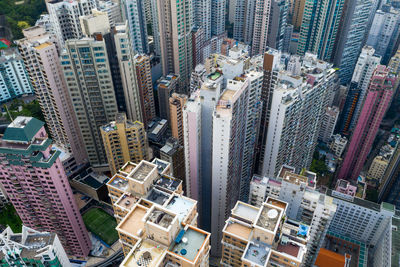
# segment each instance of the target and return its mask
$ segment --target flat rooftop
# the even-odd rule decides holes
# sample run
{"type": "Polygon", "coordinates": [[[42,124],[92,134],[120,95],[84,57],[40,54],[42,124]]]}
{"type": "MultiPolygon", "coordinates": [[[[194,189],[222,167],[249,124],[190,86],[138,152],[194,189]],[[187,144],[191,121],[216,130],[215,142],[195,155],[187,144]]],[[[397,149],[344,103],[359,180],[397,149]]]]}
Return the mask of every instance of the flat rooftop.
{"type": "Polygon", "coordinates": [[[157,164],[157,169],[159,173],[163,173],[166,168],[168,167],[169,163],[169,162],[164,161],[157,158],[155,158],[151,163],[155,164],[156,166],[157,164]]]}
{"type": "Polygon", "coordinates": [[[167,213],[164,211],[157,208],[155,208],[149,215],[147,220],[162,227],[166,229],[168,229],[171,224],[176,217],[176,215],[174,215],[167,213]]]}
{"type": "Polygon", "coordinates": [[[125,194],[123,195],[122,195],[120,199],[116,202],[116,204],[126,209],[130,210],[139,199],[136,197],[125,194]]]}
{"type": "Polygon", "coordinates": [[[114,176],[107,184],[116,188],[122,191],[126,191],[128,189],[129,185],[128,180],[118,175],[114,175],[114,176]]]}
{"type": "Polygon", "coordinates": [[[192,228],[188,228],[183,235],[180,242],[175,242],[179,240],[175,240],[174,244],[171,246],[170,251],[190,261],[194,261],[199,252],[205,244],[206,238],[210,235],[203,232],[201,232],[192,228]]]}
{"type": "Polygon", "coordinates": [[[282,214],[281,210],[277,209],[276,207],[269,204],[265,204],[262,206],[262,210],[256,225],[275,233],[275,229],[279,223],[282,214]]]}
{"type": "Polygon", "coordinates": [[[171,178],[167,176],[162,175],[161,177],[156,180],[155,179],[154,185],[157,187],[164,189],[166,189],[172,192],[176,191],[179,187],[182,182],[182,181],[175,179],[171,177],[171,178]]]}
{"type": "Polygon", "coordinates": [[[254,240],[248,244],[246,249],[244,253],[244,259],[245,259],[260,266],[265,266],[270,255],[271,251],[271,247],[268,245],[262,242],[258,242],[254,240]]]}
{"type": "Polygon", "coordinates": [[[167,193],[163,191],[153,188],[149,191],[149,192],[147,196],[144,198],[154,203],[156,203],[162,206],[163,206],[166,201],[170,198],[170,194],[167,193]]]}
{"type": "Polygon", "coordinates": [[[173,212],[178,215],[178,219],[180,223],[183,222],[184,219],[189,213],[192,210],[196,203],[194,200],[180,196],[173,196],[172,198],[167,205],[166,208],[167,209],[173,212]]]}
{"type": "Polygon", "coordinates": [[[287,254],[301,260],[302,253],[302,247],[298,244],[297,243],[292,241],[286,236],[282,236],[281,242],[278,243],[276,250],[279,252],[287,254]]]}
{"type": "Polygon", "coordinates": [[[259,208],[249,205],[240,201],[238,201],[236,205],[232,211],[232,215],[242,218],[253,223],[254,223],[256,219],[259,212],[259,208]]]}
{"type": "Polygon", "coordinates": [[[131,173],[130,171],[129,178],[131,178],[140,181],[144,181],[155,167],[154,165],[150,163],[145,161],[141,161],[131,173]]]}
{"type": "Polygon", "coordinates": [[[284,210],[286,209],[287,205],[288,204],[282,201],[280,201],[276,199],[268,197],[266,202],[274,206],[276,206],[284,210]]]}
{"type": "Polygon", "coordinates": [[[135,236],[140,237],[140,231],[143,231],[144,227],[144,223],[143,219],[147,213],[147,209],[144,207],[137,205],[137,206],[133,208],[120,223],[117,227],[118,228],[122,230],[135,236]]]}
{"type": "Polygon", "coordinates": [[[249,240],[251,232],[252,232],[252,228],[241,223],[239,223],[234,220],[230,219],[227,224],[225,230],[226,233],[232,234],[246,240],[249,240]]]}
{"type": "Polygon", "coordinates": [[[283,177],[283,179],[290,182],[290,183],[299,185],[299,184],[303,183],[308,185],[308,178],[304,176],[296,174],[290,172],[286,172],[283,177]]]}
{"type": "Polygon", "coordinates": [[[166,248],[163,246],[161,246],[157,243],[153,242],[149,240],[145,240],[140,243],[134,250],[130,252],[127,257],[121,265],[127,267],[134,267],[139,266],[143,267],[152,266],[160,266],[160,261],[163,259],[166,248]]]}
{"type": "Polygon", "coordinates": [[[135,167],[136,169],[137,164],[131,162],[127,162],[121,169],[121,171],[122,171],[129,174],[135,167]]]}

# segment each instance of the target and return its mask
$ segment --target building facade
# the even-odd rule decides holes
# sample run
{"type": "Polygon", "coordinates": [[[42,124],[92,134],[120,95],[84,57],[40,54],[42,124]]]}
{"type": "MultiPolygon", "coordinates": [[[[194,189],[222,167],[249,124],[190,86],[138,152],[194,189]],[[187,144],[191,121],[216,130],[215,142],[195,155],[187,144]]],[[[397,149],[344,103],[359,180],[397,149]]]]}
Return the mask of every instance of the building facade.
{"type": "Polygon", "coordinates": [[[348,2],[344,11],[342,23],[340,27],[340,34],[336,46],[336,51],[333,56],[335,65],[339,67],[339,77],[342,85],[347,85],[351,80],[353,72],[363,45],[369,32],[369,22],[376,9],[377,1],[375,0],[368,0],[366,1],[360,0],[348,2]]]}
{"type": "Polygon", "coordinates": [[[319,140],[323,141],[323,142],[327,143],[330,141],[334,131],[337,121],[339,114],[339,110],[337,107],[333,106],[334,107],[327,107],[325,110],[325,114],[323,115],[321,124],[319,132],[319,140]]]}
{"type": "Polygon", "coordinates": [[[0,153],[2,161],[0,165],[1,172],[0,180],[11,201],[24,225],[39,231],[47,231],[57,234],[67,254],[73,256],[84,258],[88,255],[91,248],[91,242],[78,208],[62,164],[59,158],[61,152],[53,149],[49,138],[44,128],[44,123],[34,118],[19,116],[7,128],[1,140],[0,153]]]}
{"type": "Polygon", "coordinates": [[[83,145],[83,139],[79,132],[78,123],[73,110],[72,101],[69,95],[67,86],[59,60],[59,52],[58,54],[59,44],[56,37],[46,32],[44,28],[36,26],[23,30],[25,38],[18,40],[17,44],[30,78],[36,97],[39,102],[49,133],[56,144],[73,153],[77,163],[79,164],[87,162],[87,155],[83,145]]]}
{"type": "Polygon", "coordinates": [[[22,57],[17,54],[15,50],[2,50],[0,58],[0,102],[6,102],[9,100],[25,95],[33,94],[33,87],[23,61],[22,57]]]}
{"type": "Polygon", "coordinates": [[[117,106],[114,89],[112,82],[110,66],[108,60],[106,46],[105,42],[101,34],[97,34],[94,38],[84,38],[77,40],[68,40],[65,45],[66,48],[61,56],[61,63],[70,96],[72,100],[75,115],[77,119],[79,128],[90,163],[95,167],[106,167],[108,163],[101,136],[100,127],[106,124],[114,119],[117,112],[117,106]]]}
{"type": "Polygon", "coordinates": [[[341,19],[343,6],[345,1],[343,0],[324,0],[320,1],[305,1],[305,3],[300,32],[299,40],[297,48],[297,54],[303,55],[307,52],[311,52],[318,55],[318,58],[325,60],[330,60],[333,52],[337,33],[338,33],[340,21],[341,19]]]}
{"type": "Polygon", "coordinates": [[[184,144],[183,121],[183,108],[185,105],[187,101],[187,96],[183,94],[179,94],[173,93],[171,97],[169,99],[170,121],[170,126],[172,134],[173,137],[178,140],[179,143],[182,147],[184,144]]]}
{"type": "Polygon", "coordinates": [[[349,146],[344,158],[338,177],[342,179],[353,180],[357,178],[361,171],[368,155],[379,128],[379,126],[388,107],[391,101],[396,80],[395,76],[389,73],[389,70],[384,65],[378,65],[371,78],[367,94],[357,123],[353,134],[350,140],[349,146]]]}
{"type": "Polygon", "coordinates": [[[120,113],[116,116],[115,120],[101,127],[100,129],[109,167],[112,175],[114,175],[127,161],[131,161],[137,163],[143,160],[149,160],[149,151],[147,137],[144,125],[143,123],[137,121],[133,122],[126,120],[126,114],[120,113]]]}

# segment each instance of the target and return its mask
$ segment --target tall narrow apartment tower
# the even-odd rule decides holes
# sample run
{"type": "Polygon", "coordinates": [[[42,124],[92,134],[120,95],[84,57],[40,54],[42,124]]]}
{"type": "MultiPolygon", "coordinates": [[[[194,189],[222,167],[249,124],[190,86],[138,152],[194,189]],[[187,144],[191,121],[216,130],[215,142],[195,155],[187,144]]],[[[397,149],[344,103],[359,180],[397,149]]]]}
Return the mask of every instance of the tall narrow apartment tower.
{"type": "Polygon", "coordinates": [[[59,157],[61,152],[53,148],[51,144],[52,140],[48,136],[44,127],[44,123],[34,118],[19,116],[8,126],[0,140],[0,180],[24,225],[39,231],[47,231],[57,234],[67,254],[71,256],[86,257],[91,249],[91,242],[76,203],[61,161],[59,157]]]}
{"type": "Polygon", "coordinates": [[[396,80],[396,77],[390,73],[388,67],[379,64],[371,78],[366,98],[353,134],[347,151],[345,155],[344,160],[339,173],[339,178],[351,180],[357,178],[361,171],[368,155],[379,128],[379,126],[391,101],[396,80]]]}

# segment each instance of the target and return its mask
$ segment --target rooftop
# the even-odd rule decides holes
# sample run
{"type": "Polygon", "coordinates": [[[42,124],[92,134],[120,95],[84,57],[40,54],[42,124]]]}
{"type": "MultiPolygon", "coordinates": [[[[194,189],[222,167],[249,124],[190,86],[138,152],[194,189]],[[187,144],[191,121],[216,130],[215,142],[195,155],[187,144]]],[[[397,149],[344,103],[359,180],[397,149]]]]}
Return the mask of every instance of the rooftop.
{"type": "Polygon", "coordinates": [[[282,210],[278,209],[276,208],[278,207],[265,203],[263,204],[261,213],[257,221],[256,225],[272,232],[275,232],[278,226],[280,219],[282,215],[282,210]]]}
{"type": "Polygon", "coordinates": [[[165,175],[161,175],[158,179],[154,181],[154,185],[158,188],[166,189],[169,191],[173,192],[177,190],[182,181],[169,177],[165,175]]]}
{"type": "Polygon", "coordinates": [[[259,266],[265,266],[270,256],[271,248],[270,246],[262,242],[258,242],[254,240],[248,244],[246,249],[244,253],[244,257],[243,258],[249,261],[258,265],[259,266]]]}
{"type": "MultiPolygon", "coordinates": [[[[189,227],[186,231],[182,230],[180,231],[185,231],[181,239],[182,240],[176,239],[170,248],[171,252],[180,256],[188,260],[193,262],[196,258],[200,250],[205,246],[205,242],[209,235],[206,233],[194,228],[189,227]]],[[[179,238],[179,233],[178,236],[179,238]]]]}
{"type": "Polygon", "coordinates": [[[125,194],[123,195],[122,195],[120,199],[116,202],[116,205],[118,205],[126,209],[130,210],[138,200],[138,198],[130,195],[125,194]]]}
{"type": "Polygon", "coordinates": [[[249,205],[240,201],[238,201],[236,205],[232,210],[232,216],[242,218],[249,222],[254,223],[257,217],[259,210],[259,208],[249,205]]]}
{"type": "Polygon", "coordinates": [[[136,168],[137,164],[131,162],[127,162],[121,169],[120,171],[124,172],[128,174],[135,168],[136,168]]]}
{"type": "Polygon", "coordinates": [[[114,175],[114,177],[106,184],[112,186],[122,191],[127,191],[127,190],[129,186],[128,180],[118,175],[114,175]]]}
{"type": "Polygon", "coordinates": [[[153,171],[155,167],[154,165],[150,163],[145,161],[141,161],[131,173],[130,171],[129,177],[139,181],[144,181],[149,174],[153,171]]]}
{"type": "Polygon", "coordinates": [[[144,223],[143,219],[147,213],[147,209],[144,207],[137,205],[125,216],[125,217],[120,223],[117,227],[118,228],[132,235],[139,237],[141,237],[144,227],[144,223]]]}
{"type": "Polygon", "coordinates": [[[18,116],[14,121],[10,123],[4,133],[3,140],[9,141],[26,142],[30,142],[36,134],[43,126],[44,122],[31,117],[18,116]]]}
{"type": "Polygon", "coordinates": [[[146,198],[145,199],[158,204],[162,206],[170,197],[170,194],[167,193],[163,191],[153,188],[149,191],[149,192],[146,198]]]}
{"type": "Polygon", "coordinates": [[[290,238],[284,235],[283,235],[281,239],[281,240],[277,246],[276,250],[279,252],[287,254],[301,260],[302,252],[304,252],[304,251],[300,244],[298,244],[290,239],[290,238]]]}
{"type": "Polygon", "coordinates": [[[162,227],[166,229],[168,229],[177,216],[166,212],[163,210],[156,208],[154,208],[148,217],[148,221],[149,221],[162,227]]]}
{"type": "Polygon", "coordinates": [[[189,213],[192,210],[196,203],[196,201],[190,199],[182,196],[180,196],[174,195],[165,208],[173,212],[178,215],[178,219],[181,223],[189,213]]]}
{"type": "Polygon", "coordinates": [[[252,229],[250,225],[245,225],[245,224],[230,218],[226,225],[225,230],[226,233],[232,234],[241,238],[245,240],[249,240],[252,229]]]}
{"type": "Polygon", "coordinates": [[[152,266],[160,266],[160,262],[163,258],[166,248],[150,240],[144,240],[134,249],[127,256],[121,266],[130,267],[134,267],[139,266],[143,267],[152,266]]]}

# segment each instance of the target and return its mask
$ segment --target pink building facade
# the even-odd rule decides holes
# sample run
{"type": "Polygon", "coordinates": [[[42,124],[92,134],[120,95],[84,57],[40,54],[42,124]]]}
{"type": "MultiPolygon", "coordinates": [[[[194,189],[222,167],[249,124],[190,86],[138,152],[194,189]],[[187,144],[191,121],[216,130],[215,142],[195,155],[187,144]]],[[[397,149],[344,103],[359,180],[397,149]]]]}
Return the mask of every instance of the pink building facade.
{"type": "Polygon", "coordinates": [[[396,77],[390,74],[388,68],[382,65],[378,65],[371,79],[366,98],[357,123],[342,165],[339,174],[338,179],[355,180],[359,176],[377,133],[381,122],[390,103],[392,98],[396,79],[396,77]]]}
{"type": "Polygon", "coordinates": [[[76,203],[66,175],[59,157],[60,151],[52,149],[51,140],[46,133],[43,122],[33,118],[19,116],[7,128],[4,134],[0,139],[0,180],[24,225],[39,231],[46,231],[56,233],[68,255],[80,258],[84,258],[88,255],[91,248],[91,241],[76,203]]]}

